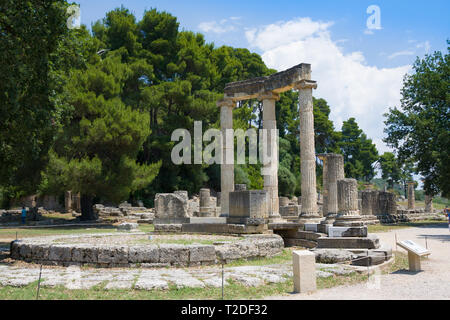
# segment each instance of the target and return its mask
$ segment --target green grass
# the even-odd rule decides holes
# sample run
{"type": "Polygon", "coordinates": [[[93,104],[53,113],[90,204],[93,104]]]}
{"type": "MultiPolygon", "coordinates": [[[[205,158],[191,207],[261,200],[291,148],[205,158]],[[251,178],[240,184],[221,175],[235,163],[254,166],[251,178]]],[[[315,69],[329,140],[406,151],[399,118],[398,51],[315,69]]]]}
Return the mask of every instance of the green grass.
{"type": "MultiPolygon", "coordinates": [[[[437,210],[441,210],[445,209],[446,205],[447,204],[437,202],[433,202],[433,208],[437,210]]],[[[425,202],[423,201],[415,201],[415,207],[418,208],[425,208],[425,202]]],[[[405,201],[397,202],[397,204],[402,206],[407,207],[408,206],[408,202],[407,200],[405,201]]]]}
{"type": "MultiPolygon", "coordinates": [[[[110,226],[106,226],[90,227],[87,228],[83,226],[59,227],[52,227],[48,228],[44,227],[34,228],[27,228],[21,227],[0,229],[0,243],[4,242],[8,242],[16,239],[16,231],[18,239],[25,238],[43,236],[63,235],[82,234],[89,234],[112,233],[116,232],[116,228],[114,226],[110,226]]],[[[149,224],[144,224],[139,226],[139,231],[146,232],[150,232],[154,231],[154,226],[149,224]]]]}
{"type": "Polygon", "coordinates": [[[234,237],[236,238],[232,240],[228,239],[222,239],[220,238],[212,240],[204,239],[157,239],[157,238],[150,240],[146,239],[142,239],[131,242],[128,243],[131,244],[179,244],[186,245],[195,244],[208,245],[212,245],[217,242],[233,242],[238,241],[243,239],[245,238],[238,237],[234,237]]]}
{"type": "Polygon", "coordinates": [[[260,266],[276,264],[281,264],[288,263],[292,261],[292,251],[297,250],[303,250],[305,249],[290,247],[292,248],[286,248],[281,252],[282,253],[272,257],[252,259],[249,260],[245,259],[241,259],[235,260],[231,262],[226,265],[227,267],[248,266],[260,266]]]}
{"type": "Polygon", "coordinates": [[[416,227],[432,225],[447,224],[447,222],[445,222],[434,220],[419,220],[421,221],[409,222],[405,222],[393,224],[385,224],[369,225],[368,228],[368,233],[387,232],[393,230],[407,228],[412,227],[416,227]]]}

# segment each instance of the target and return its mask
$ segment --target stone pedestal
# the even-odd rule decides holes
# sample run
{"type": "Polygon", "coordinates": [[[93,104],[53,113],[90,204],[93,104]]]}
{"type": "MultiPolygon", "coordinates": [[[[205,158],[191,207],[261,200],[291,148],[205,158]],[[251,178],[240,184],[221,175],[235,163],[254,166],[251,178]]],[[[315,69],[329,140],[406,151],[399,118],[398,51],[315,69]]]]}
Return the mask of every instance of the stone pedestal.
{"type": "Polygon", "coordinates": [[[315,140],[314,142],[314,118],[313,111],[312,90],[317,88],[317,85],[315,81],[307,80],[303,80],[296,83],[295,87],[299,92],[300,124],[300,138],[301,160],[301,188],[302,196],[300,220],[305,221],[312,219],[315,220],[320,217],[318,213],[317,202],[316,177],[315,140]]]}
{"type": "Polygon", "coordinates": [[[235,104],[231,99],[225,99],[218,102],[218,106],[220,107],[220,116],[222,136],[223,141],[222,148],[221,180],[221,198],[220,202],[221,206],[221,216],[229,216],[229,193],[234,191],[234,136],[229,129],[233,129],[233,118],[232,111],[235,104]]]}
{"type": "Polygon", "coordinates": [[[267,200],[267,191],[263,190],[250,190],[248,191],[238,191],[230,192],[230,207],[229,216],[227,219],[227,224],[263,225],[264,225],[268,219],[267,200]]]}
{"type": "Polygon", "coordinates": [[[415,183],[412,181],[410,182],[408,182],[408,210],[414,210],[415,208],[415,190],[414,192],[415,187],[415,183]]]}
{"type": "Polygon", "coordinates": [[[342,226],[346,227],[355,226],[363,226],[358,208],[357,193],[357,181],[354,179],[342,179],[337,181],[338,201],[338,214],[334,223],[334,226],[342,226]]]}
{"type": "Polygon", "coordinates": [[[307,250],[300,251],[293,251],[293,271],[294,293],[311,293],[317,291],[316,280],[315,254],[307,250]]]}

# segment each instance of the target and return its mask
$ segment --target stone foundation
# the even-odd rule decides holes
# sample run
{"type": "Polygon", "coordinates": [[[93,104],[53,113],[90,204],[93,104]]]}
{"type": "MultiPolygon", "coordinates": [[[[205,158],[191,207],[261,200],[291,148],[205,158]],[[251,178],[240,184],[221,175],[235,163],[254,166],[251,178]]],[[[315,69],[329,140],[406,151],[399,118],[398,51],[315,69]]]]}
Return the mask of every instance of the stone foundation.
{"type": "MultiPolygon", "coordinates": [[[[54,243],[53,240],[65,238],[77,238],[73,236],[62,236],[35,238],[13,241],[10,246],[11,258],[28,262],[41,263],[47,265],[59,265],[63,266],[76,265],[91,265],[99,267],[128,267],[143,264],[154,267],[210,265],[217,263],[225,263],[239,259],[250,259],[273,256],[281,253],[284,247],[283,239],[277,235],[254,235],[233,243],[226,243],[215,245],[181,245],[177,244],[143,245],[96,245],[79,243],[75,244],[62,244],[54,243]]],[[[90,237],[97,237],[100,235],[93,235],[90,237]]]]}

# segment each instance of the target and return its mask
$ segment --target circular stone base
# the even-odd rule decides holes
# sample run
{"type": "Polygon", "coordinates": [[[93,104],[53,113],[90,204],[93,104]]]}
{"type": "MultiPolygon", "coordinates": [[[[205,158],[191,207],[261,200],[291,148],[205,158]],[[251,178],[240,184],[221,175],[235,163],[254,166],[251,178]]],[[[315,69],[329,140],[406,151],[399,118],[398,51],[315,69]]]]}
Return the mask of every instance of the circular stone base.
{"type": "Polygon", "coordinates": [[[281,253],[284,247],[283,239],[276,234],[264,235],[249,235],[241,237],[214,235],[179,234],[175,235],[157,235],[140,233],[128,234],[117,234],[58,236],[34,238],[12,241],[11,246],[11,257],[15,259],[50,265],[90,265],[100,267],[143,267],[191,266],[208,265],[227,262],[238,259],[251,259],[261,257],[269,257],[281,253]]]}

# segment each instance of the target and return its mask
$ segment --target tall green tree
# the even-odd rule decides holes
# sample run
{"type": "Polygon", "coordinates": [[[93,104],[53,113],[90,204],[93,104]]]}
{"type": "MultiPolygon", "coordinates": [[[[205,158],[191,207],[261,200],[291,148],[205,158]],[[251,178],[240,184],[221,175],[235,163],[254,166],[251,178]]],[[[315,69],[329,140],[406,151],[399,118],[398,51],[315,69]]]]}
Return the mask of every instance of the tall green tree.
{"type": "Polygon", "coordinates": [[[106,58],[94,65],[88,65],[85,70],[72,70],[71,80],[68,84],[66,98],[69,105],[73,106],[73,112],[69,121],[59,133],[53,147],[52,158],[47,169],[43,174],[43,183],[41,187],[44,190],[54,187],[54,181],[61,181],[60,187],[81,193],[82,220],[91,220],[96,218],[92,209],[93,199],[97,198],[117,203],[127,199],[132,192],[143,188],[149,184],[157,174],[161,164],[157,163],[149,165],[136,162],[137,155],[150,132],[148,114],[125,105],[121,99],[121,95],[129,77],[133,75],[130,66],[121,62],[125,52],[119,49],[108,54],[106,58]]]}
{"type": "Polygon", "coordinates": [[[49,147],[58,124],[58,109],[54,99],[54,93],[59,81],[52,74],[52,65],[60,58],[56,54],[60,41],[68,34],[66,9],[67,5],[66,1],[49,1],[33,0],[25,1],[3,0],[0,3],[0,157],[0,184],[17,195],[35,192],[40,179],[40,171],[45,166],[49,147]]]}
{"type": "Polygon", "coordinates": [[[338,145],[341,149],[344,156],[345,170],[346,176],[361,180],[370,181],[375,175],[374,163],[378,160],[378,152],[375,145],[373,144],[371,139],[368,139],[366,135],[359,127],[354,118],[350,118],[349,120],[343,122],[341,137],[338,145]]]}
{"type": "Polygon", "coordinates": [[[398,183],[401,177],[401,166],[398,160],[392,152],[386,152],[381,156],[379,161],[382,173],[382,178],[387,181],[390,189],[393,189],[395,183],[398,183]]]}
{"type": "Polygon", "coordinates": [[[424,191],[430,195],[435,195],[442,191],[444,197],[450,196],[450,98],[449,90],[450,84],[450,41],[447,41],[447,53],[443,55],[438,51],[426,56],[422,59],[418,58],[413,66],[413,73],[405,76],[402,91],[401,108],[391,108],[385,116],[385,132],[387,136],[384,140],[387,144],[397,150],[401,159],[409,159],[416,164],[418,173],[424,177],[424,191]]]}

